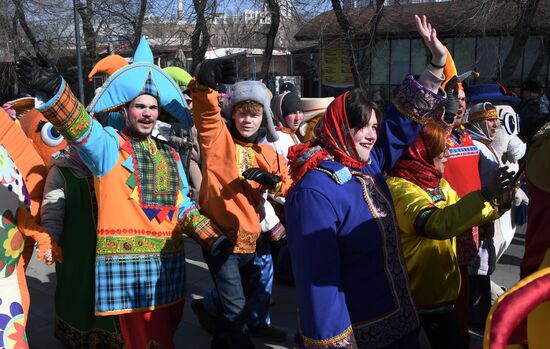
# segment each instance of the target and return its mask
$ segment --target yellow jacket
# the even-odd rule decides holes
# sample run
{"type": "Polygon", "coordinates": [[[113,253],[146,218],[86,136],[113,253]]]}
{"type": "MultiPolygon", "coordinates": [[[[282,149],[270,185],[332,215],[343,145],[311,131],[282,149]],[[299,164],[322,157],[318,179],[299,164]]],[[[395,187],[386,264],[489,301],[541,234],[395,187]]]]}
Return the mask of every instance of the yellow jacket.
{"type": "Polygon", "coordinates": [[[388,177],[387,182],[393,198],[399,229],[404,257],[409,275],[409,281],[414,300],[419,310],[426,309],[432,309],[447,305],[453,305],[458,296],[460,285],[460,276],[456,254],[455,237],[475,226],[479,226],[496,219],[500,216],[499,208],[494,207],[481,195],[481,191],[474,191],[460,199],[445,179],[441,179],[438,194],[429,193],[417,185],[402,178],[394,177],[388,177]]]}

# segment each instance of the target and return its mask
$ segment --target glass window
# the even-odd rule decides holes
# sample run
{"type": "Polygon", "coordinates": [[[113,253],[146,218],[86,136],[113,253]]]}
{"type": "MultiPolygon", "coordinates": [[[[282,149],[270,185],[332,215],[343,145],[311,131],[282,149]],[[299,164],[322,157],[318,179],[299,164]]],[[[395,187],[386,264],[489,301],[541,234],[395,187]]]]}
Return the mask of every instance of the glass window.
{"type": "MultiPolygon", "coordinates": [[[[477,83],[493,83],[497,76],[497,63],[499,59],[499,37],[479,37],[477,41],[477,61],[476,70],[481,74],[477,80],[477,83]]],[[[462,74],[462,71],[458,72],[462,74]]]]}
{"type": "Polygon", "coordinates": [[[371,68],[371,84],[388,84],[389,82],[389,42],[388,40],[379,40],[376,44],[372,52],[371,59],[372,57],[371,68]]]}
{"type": "Polygon", "coordinates": [[[411,65],[411,69],[410,73],[415,74],[421,74],[429,62],[428,59],[429,56],[428,51],[421,39],[412,39],[411,65]]]}
{"type": "MultiPolygon", "coordinates": [[[[503,65],[512,47],[513,37],[507,37],[502,37],[501,44],[501,55],[500,53],[501,60],[500,64],[501,70],[501,74],[503,73],[502,70],[503,65]]],[[[521,54],[516,67],[512,76],[512,78],[501,76],[499,80],[506,80],[510,81],[512,86],[519,86],[521,82],[522,58],[523,54],[521,54]]]]}
{"type": "Polygon", "coordinates": [[[457,70],[459,74],[466,71],[471,70],[475,67],[475,38],[454,38],[454,52],[453,56],[457,70]]]}
{"type": "Polygon", "coordinates": [[[545,44],[543,36],[532,36],[529,37],[525,47],[525,54],[523,72],[523,80],[528,79],[538,79],[544,86],[546,82],[547,64],[548,54],[547,56],[548,49],[545,44]]]}
{"type": "Polygon", "coordinates": [[[400,84],[409,72],[409,64],[410,40],[406,39],[402,39],[398,40],[391,40],[391,75],[390,84],[400,84]]]}

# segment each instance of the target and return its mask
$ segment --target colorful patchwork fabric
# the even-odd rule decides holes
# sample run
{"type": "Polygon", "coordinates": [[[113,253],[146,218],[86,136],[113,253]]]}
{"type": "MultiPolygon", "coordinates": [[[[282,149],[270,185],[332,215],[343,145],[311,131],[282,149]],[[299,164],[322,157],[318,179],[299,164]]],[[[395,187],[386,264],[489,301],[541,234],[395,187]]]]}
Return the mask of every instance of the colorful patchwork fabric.
{"type": "Polygon", "coordinates": [[[431,118],[438,118],[443,114],[446,98],[436,94],[420,85],[410,74],[401,85],[393,103],[400,113],[419,123],[424,124],[431,118]]]}
{"type": "Polygon", "coordinates": [[[269,232],[269,237],[271,242],[275,242],[279,241],[285,237],[286,237],[286,231],[282,223],[278,222],[269,232]]]}
{"type": "Polygon", "coordinates": [[[178,197],[180,193],[181,184],[178,170],[177,155],[169,145],[152,138],[143,139],[133,139],[121,132],[121,136],[124,141],[120,149],[131,155],[121,164],[131,173],[126,181],[126,185],[133,189],[130,198],[139,202],[141,208],[150,220],[156,219],[161,222],[167,219],[172,220],[179,202],[178,197]]]}
{"type": "Polygon", "coordinates": [[[222,232],[206,217],[200,213],[193,205],[184,214],[185,219],[182,222],[183,231],[189,236],[206,248],[210,250],[212,254],[217,254],[216,247],[225,239],[226,239],[222,232]]]}
{"type": "Polygon", "coordinates": [[[142,207],[155,208],[164,208],[169,207],[173,208],[176,204],[178,190],[180,186],[176,163],[172,148],[169,145],[154,141],[151,137],[143,141],[132,141],[134,170],[140,190],[140,202],[142,207]]]}
{"type": "Polygon", "coordinates": [[[13,279],[15,287],[11,288],[3,282],[7,280],[0,280],[0,286],[3,294],[0,297],[0,348],[28,348],[28,343],[25,331],[25,317],[19,294],[20,294],[17,284],[17,278],[15,275],[9,279],[13,279]]]}
{"type": "Polygon", "coordinates": [[[127,313],[135,311],[143,311],[152,310],[159,306],[171,304],[182,299],[185,294],[185,255],[183,250],[173,253],[164,253],[123,256],[97,256],[96,261],[96,290],[95,311],[96,315],[113,315],[127,313]]]}
{"type": "Polygon", "coordinates": [[[236,155],[237,159],[236,160],[239,173],[240,175],[249,168],[253,167],[254,161],[254,150],[249,147],[243,146],[236,143],[236,155]]]}
{"type": "Polygon", "coordinates": [[[164,253],[172,253],[183,250],[184,246],[183,238],[179,236],[169,239],[162,237],[156,238],[140,236],[99,236],[97,240],[96,251],[97,255],[125,255],[138,254],[159,253],[160,250],[164,253]]]}
{"type": "Polygon", "coordinates": [[[39,108],[45,117],[51,122],[67,141],[74,142],[80,139],[90,129],[92,119],[87,113],[84,107],[78,102],[65,81],[63,81],[60,90],[54,98],[51,106],[46,109],[39,108]]]}

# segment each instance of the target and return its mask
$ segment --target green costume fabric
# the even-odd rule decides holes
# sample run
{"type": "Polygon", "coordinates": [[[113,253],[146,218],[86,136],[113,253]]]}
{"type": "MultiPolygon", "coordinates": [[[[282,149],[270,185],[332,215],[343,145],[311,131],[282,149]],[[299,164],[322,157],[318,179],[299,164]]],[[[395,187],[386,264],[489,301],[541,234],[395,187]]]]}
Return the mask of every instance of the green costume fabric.
{"type": "Polygon", "coordinates": [[[71,348],[122,348],[123,342],[120,332],[117,317],[108,316],[94,317],[95,278],[96,221],[97,209],[93,186],[92,178],[82,177],[77,176],[72,170],[62,167],[56,167],[51,170],[59,170],[65,182],[65,212],[63,230],[61,237],[60,244],[63,250],[64,262],[56,264],[57,284],[55,295],[55,335],[63,344],[71,348]]]}

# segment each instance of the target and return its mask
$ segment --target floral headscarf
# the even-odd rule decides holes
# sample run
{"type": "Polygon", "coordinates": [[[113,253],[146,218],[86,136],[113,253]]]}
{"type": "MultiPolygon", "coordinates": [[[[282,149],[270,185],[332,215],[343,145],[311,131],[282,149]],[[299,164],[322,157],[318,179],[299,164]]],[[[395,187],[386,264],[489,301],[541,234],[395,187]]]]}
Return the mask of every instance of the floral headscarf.
{"type": "Polygon", "coordinates": [[[417,185],[423,189],[432,189],[437,188],[442,177],[442,173],[435,167],[433,160],[438,154],[432,154],[425,139],[429,136],[430,130],[437,126],[428,124],[416,138],[412,145],[405,151],[393,167],[388,173],[389,176],[398,177],[405,179],[417,185]]]}

